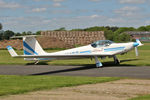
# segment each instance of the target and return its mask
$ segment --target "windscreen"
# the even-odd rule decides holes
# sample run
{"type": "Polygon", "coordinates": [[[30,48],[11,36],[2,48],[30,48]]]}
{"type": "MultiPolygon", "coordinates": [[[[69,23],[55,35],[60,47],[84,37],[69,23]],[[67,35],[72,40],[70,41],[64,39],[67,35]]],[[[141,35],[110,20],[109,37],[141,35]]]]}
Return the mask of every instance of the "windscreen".
{"type": "Polygon", "coordinates": [[[91,44],[91,46],[95,48],[99,47],[108,46],[112,44],[113,42],[109,40],[101,40],[97,41],[91,44]]]}

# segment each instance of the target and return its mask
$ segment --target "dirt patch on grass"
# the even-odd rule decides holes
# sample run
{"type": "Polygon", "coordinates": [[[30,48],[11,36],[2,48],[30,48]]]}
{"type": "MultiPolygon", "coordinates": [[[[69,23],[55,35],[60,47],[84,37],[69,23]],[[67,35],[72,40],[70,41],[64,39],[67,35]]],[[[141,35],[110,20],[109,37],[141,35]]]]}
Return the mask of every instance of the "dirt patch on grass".
{"type": "Polygon", "coordinates": [[[0,98],[0,100],[124,100],[141,95],[150,94],[150,80],[131,79],[130,79],[122,79],[124,80],[120,80],[111,82],[94,84],[77,86],[72,87],[68,87],[62,88],[46,91],[41,91],[33,92],[25,94],[19,95],[13,95],[5,97],[0,98]]]}

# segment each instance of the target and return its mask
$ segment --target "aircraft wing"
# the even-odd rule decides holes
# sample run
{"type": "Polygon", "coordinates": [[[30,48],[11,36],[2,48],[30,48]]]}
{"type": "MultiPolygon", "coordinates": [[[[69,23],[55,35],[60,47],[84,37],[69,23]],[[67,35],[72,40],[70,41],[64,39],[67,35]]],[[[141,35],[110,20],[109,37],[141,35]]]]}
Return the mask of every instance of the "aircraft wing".
{"type": "Polygon", "coordinates": [[[97,55],[87,54],[85,55],[17,55],[13,57],[18,58],[75,58],[82,57],[83,58],[97,56],[113,56],[111,55],[97,55]]]}

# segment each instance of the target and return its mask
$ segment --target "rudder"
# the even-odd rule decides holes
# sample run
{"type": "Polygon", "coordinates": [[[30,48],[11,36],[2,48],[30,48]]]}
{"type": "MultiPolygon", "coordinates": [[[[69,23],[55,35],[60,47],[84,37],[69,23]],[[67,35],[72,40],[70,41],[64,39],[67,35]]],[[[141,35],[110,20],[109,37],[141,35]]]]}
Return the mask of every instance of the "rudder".
{"type": "Polygon", "coordinates": [[[23,37],[23,45],[24,55],[41,55],[45,54],[45,52],[41,47],[37,40],[36,41],[35,37],[23,37]]]}

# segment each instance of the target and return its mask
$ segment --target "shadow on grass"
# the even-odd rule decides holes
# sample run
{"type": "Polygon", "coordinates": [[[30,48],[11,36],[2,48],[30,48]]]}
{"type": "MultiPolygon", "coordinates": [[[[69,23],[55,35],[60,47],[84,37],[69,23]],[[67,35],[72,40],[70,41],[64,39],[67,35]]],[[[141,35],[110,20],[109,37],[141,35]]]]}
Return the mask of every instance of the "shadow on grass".
{"type": "Polygon", "coordinates": [[[129,67],[136,67],[136,65],[132,64],[116,64],[112,61],[108,62],[104,62],[103,64],[103,67],[124,67],[122,66],[129,67]]]}
{"type": "Polygon", "coordinates": [[[26,63],[26,65],[48,65],[48,63],[46,62],[40,62],[36,64],[33,62],[29,63],[26,63]]]}
{"type": "Polygon", "coordinates": [[[124,62],[134,61],[141,60],[139,59],[125,59],[127,60],[122,60],[120,61],[121,63],[124,62]]]}
{"type": "Polygon", "coordinates": [[[113,61],[104,62],[103,65],[105,67],[123,67],[121,66],[130,67],[136,67],[136,65],[132,64],[121,64],[122,63],[124,62],[137,61],[141,59],[128,59],[126,60],[120,60],[120,64],[117,64],[113,63],[115,62],[113,61]]]}

